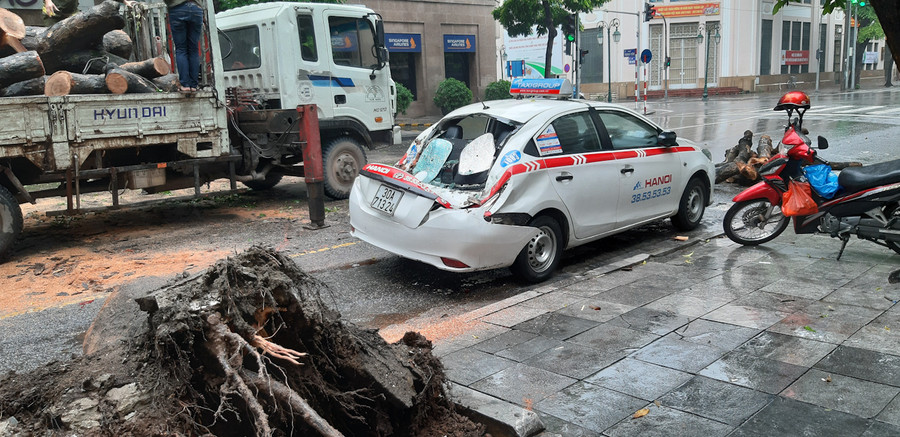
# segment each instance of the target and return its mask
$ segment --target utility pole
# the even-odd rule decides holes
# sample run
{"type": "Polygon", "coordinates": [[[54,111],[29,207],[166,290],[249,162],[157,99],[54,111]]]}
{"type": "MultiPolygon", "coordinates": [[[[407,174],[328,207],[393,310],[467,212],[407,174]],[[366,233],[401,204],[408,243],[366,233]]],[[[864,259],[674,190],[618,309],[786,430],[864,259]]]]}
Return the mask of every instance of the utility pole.
{"type": "Polygon", "coordinates": [[[850,8],[852,8],[852,4],[848,2],[851,6],[844,10],[845,17],[844,36],[846,40],[845,46],[847,50],[843,58],[844,62],[843,74],[844,80],[842,84],[843,86],[843,90],[849,89],[849,81],[850,77],[849,73],[850,65],[850,53],[852,49],[850,38],[851,33],[850,28],[851,21],[850,14],[850,8]]]}
{"type": "MultiPolygon", "coordinates": [[[[851,58],[850,63],[850,90],[856,90],[856,85],[855,77],[856,75],[856,43],[858,36],[857,31],[858,21],[852,16],[854,3],[851,0],[850,5],[851,14],[850,43],[851,48],[850,53],[851,58]]],[[[857,15],[859,13],[857,5],[857,15]]]]}

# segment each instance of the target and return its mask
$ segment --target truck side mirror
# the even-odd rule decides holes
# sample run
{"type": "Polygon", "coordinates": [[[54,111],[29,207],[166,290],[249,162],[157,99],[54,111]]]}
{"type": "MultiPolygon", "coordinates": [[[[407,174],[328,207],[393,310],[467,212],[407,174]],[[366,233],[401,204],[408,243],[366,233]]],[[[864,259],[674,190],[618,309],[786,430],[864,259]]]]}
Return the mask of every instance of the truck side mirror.
{"type": "Polygon", "coordinates": [[[376,15],[375,25],[376,39],[375,43],[376,51],[376,56],[379,62],[378,69],[383,69],[389,60],[389,55],[385,43],[385,35],[383,21],[380,16],[376,15]]]}

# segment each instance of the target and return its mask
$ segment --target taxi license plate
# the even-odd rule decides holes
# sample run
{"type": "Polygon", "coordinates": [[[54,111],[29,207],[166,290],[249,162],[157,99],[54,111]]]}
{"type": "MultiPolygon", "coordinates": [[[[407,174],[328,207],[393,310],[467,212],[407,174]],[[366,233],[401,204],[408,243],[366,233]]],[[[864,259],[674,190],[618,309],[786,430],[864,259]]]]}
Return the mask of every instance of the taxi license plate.
{"type": "Polygon", "coordinates": [[[389,186],[382,184],[379,187],[370,205],[375,209],[389,216],[393,216],[396,207],[402,197],[403,193],[402,191],[391,188],[389,186]]]}

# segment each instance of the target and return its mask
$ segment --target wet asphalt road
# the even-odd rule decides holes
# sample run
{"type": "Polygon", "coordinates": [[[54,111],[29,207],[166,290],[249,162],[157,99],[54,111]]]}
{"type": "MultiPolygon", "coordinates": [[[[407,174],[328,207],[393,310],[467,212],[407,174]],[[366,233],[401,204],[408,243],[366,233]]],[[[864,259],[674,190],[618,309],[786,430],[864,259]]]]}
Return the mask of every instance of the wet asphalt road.
{"type": "MultiPolygon", "coordinates": [[[[339,212],[328,216],[331,227],[302,241],[290,240],[285,249],[302,267],[330,285],[331,295],[325,299],[340,310],[346,319],[365,326],[376,328],[423,316],[436,317],[462,313],[525,291],[534,286],[520,283],[505,269],[467,274],[453,274],[395,256],[349,237],[345,214],[347,202],[331,201],[325,207],[339,212]],[[309,251],[309,247],[327,247],[335,250],[309,251]]],[[[813,108],[804,119],[811,136],[822,135],[829,139],[831,147],[821,155],[832,161],[859,161],[867,164],[895,158],[900,148],[900,88],[813,96],[813,108]]],[[[779,140],[786,120],[784,113],[771,111],[779,95],[712,97],[708,102],[672,99],[668,102],[650,102],[648,116],[665,127],[710,149],[716,162],[721,161],[725,151],[734,145],[747,128],[755,133],[754,143],[762,133],[779,140]]],[[[63,360],[80,353],[82,336],[103,303],[103,298],[83,305],[74,305],[0,319],[0,374],[13,370],[24,371],[53,360],[63,360]]],[[[628,257],[657,242],[671,239],[675,235],[668,221],[602,240],[566,253],[560,273],[553,280],[559,280],[588,271],[612,259],[628,257]]],[[[721,229],[721,220],[738,188],[717,186],[713,204],[703,218],[706,231],[721,229]]],[[[405,152],[404,145],[369,152],[369,161],[392,162],[405,152]]],[[[284,184],[275,187],[286,196],[306,197],[303,183],[284,184]]],[[[145,278],[132,285],[151,290],[167,278],[145,278]]],[[[407,142],[416,133],[408,130],[403,137],[407,142]]]]}

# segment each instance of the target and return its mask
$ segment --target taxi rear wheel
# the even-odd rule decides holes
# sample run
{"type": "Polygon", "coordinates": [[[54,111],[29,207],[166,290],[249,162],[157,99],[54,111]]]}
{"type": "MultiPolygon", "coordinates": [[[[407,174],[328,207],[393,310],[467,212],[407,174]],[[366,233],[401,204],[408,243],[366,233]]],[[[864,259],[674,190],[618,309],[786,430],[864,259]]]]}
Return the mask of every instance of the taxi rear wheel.
{"type": "Polygon", "coordinates": [[[538,216],[528,225],[538,229],[538,233],[524,247],[511,267],[514,274],[529,282],[541,282],[551,277],[560,261],[563,247],[562,243],[563,239],[560,226],[557,221],[547,216],[538,216]]]}
{"type": "Polygon", "coordinates": [[[706,200],[706,193],[704,185],[697,177],[690,179],[680,200],[678,212],[671,219],[673,224],[678,230],[687,231],[695,229],[700,223],[705,212],[706,200]]]}

